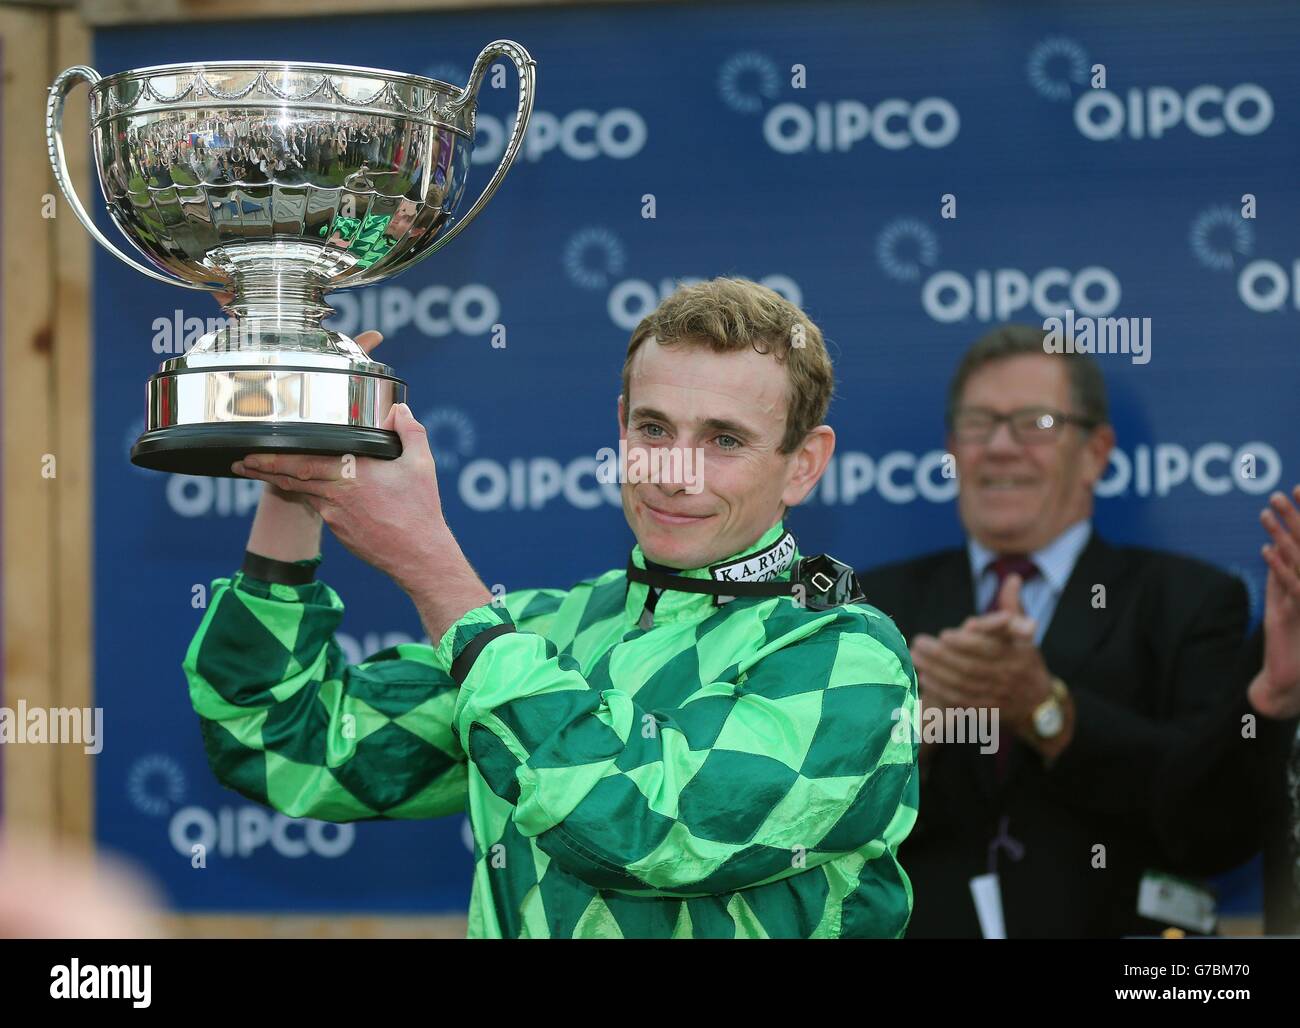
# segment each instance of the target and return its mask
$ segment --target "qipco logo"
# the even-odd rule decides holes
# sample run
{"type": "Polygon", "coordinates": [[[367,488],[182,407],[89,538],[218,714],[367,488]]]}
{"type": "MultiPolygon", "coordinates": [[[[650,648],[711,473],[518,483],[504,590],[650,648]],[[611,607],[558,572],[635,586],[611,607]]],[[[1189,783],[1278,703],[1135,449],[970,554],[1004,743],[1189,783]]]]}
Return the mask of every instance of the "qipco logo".
{"type": "Polygon", "coordinates": [[[1258,84],[1245,83],[1226,89],[1213,85],[1199,85],[1183,93],[1169,87],[1131,88],[1124,94],[1103,89],[1085,91],[1075,103],[1074,118],[1077,129],[1086,138],[1093,141],[1109,141],[1127,137],[1133,139],[1158,139],[1182,124],[1195,135],[1212,138],[1230,133],[1245,136],[1258,135],[1269,127],[1274,117],[1274,106],[1270,94],[1258,84]]]}
{"type": "Polygon", "coordinates": [[[1095,486],[1096,495],[1104,498],[1125,495],[1165,497],[1176,488],[1188,485],[1204,495],[1223,496],[1235,490],[1254,495],[1265,494],[1275,487],[1282,475],[1282,460],[1276,448],[1267,442],[1251,441],[1235,447],[1225,441],[1211,441],[1194,448],[1176,443],[1139,444],[1128,451],[1116,447],[1111,451],[1107,473],[1095,486]]]}
{"type": "Polygon", "coordinates": [[[951,456],[941,449],[921,453],[898,450],[873,456],[861,451],[846,451],[831,458],[823,475],[808,500],[830,506],[854,505],[860,498],[874,493],[887,503],[899,505],[922,501],[942,503],[952,500],[957,495],[958,483],[954,475],[946,473],[951,456]]]}
{"type": "Polygon", "coordinates": [[[551,457],[513,458],[502,460],[480,458],[469,461],[457,479],[458,495],[467,508],[477,512],[505,510],[541,510],[556,501],[576,510],[591,510],[604,505],[620,508],[622,501],[620,484],[601,480],[599,461],[595,457],[584,456],[564,461],[551,457]]]}
{"type": "Polygon", "coordinates": [[[489,333],[500,320],[501,304],[495,292],[485,284],[471,283],[456,288],[434,284],[415,292],[405,287],[396,285],[333,295],[330,301],[338,313],[329,323],[329,328],[351,335],[370,329],[377,329],[387,337],[411,325],[426,337],[437,338],[451,335],[478,336],[489,333]]]}
{"type": "Polygon", "coordinates": [[[1053,266],[1033,273],[1011,268],[980,270],[968,275],[952,270],[939,270],[926,280],[922,289],[922,306],[928,316],[941,323],[952,323],[971,318],[979,322],[1004,321],[1029,307],[1041,318],[1063,317],[1068,308],[1077,314],[1098,317],[1112,314],[1121,299],[1120,283],[1114,272],[1102,266],[1089,266],[1076,271],[1053,266]]]}
{"type": "MultiPolygon", "coordinates": [[[[622,330],[631,332],[646,315],[650,313],[680,285],[687,285],[703,281],[698,278],[684,277],[679,279],[663,279],[656,285],[643,279],[628,279],[616,283],[608,295],[607,310],[612,322],[622,330]]],[[[792,278],[783,274],[772,274],[758,280],[760,284],[770,288],[796,306],[802,307],[802,290],[792,278]]]]}
{"type": "Polygon", "coordinates": [[[1300,259],[1292,261],[1289,269],[1274,260],[1258,259],[1247,264],[1239,274],[1237,284],[1239,299],[1249,310],[1262,313],[1276,312],[1288,306],[1300,311],[1300,259]]]}
{"type": "Polygon", "coordinates": [[[169,824],[169,840],[176,853],[189,857],[200,847],[208,855],[216,854],[228,858],[250,858],[265,847],[282,857],[293,859],[314,855],[325,858],[339,858],[349,851],[355,839],[355,827],[350,824],[338,824],[302,819],[296,819],[255,806],[221,807],[215,811],[199,806],[187,806],[176,811],[169,824]]]}
{"type": "Polygon", "coordinates": [[[868,140],[887,150],[900,150],[915,145],[932,149],[945,147],[956,139],[960,126],[960,118],[955,104],[941,97],[929,97],[913,102],[901,99],[884,99],[870,107],[858,100],[821,101],[809,106],[791,102],[778,103],[769,110],[763,121],[763,138],[773,150],[786,155],[814,150],[825,153],[849,151],[860,142],[868,140]]]}
{"type": "Polygon", "coordinates": [[[245,517],[255,509],[260,499],[263,485],[258,479],[218,478],[173,474],[168,476],[165,489],[166,502],[173,513],[184,518],[221,517],[245,517]]]}
{"type": "MultiPolygon", "coordinates": [[[[521,150],[522,159],[535,163],[555,151],[575,161],[589,161],[604,158],[623,160],[633,157],[644,149],[648,136],[647,122],[640,113],[630,108],[622,107],[603,111],[579,109],[560,116],[548,111],[535,110],[530,119],[521,150]]],[[[497,164],[501,159],[514,124],[513,117],[508,122],[480,112],[476,117],[475,142],[471,160],[473,164],[497,164]]]]}

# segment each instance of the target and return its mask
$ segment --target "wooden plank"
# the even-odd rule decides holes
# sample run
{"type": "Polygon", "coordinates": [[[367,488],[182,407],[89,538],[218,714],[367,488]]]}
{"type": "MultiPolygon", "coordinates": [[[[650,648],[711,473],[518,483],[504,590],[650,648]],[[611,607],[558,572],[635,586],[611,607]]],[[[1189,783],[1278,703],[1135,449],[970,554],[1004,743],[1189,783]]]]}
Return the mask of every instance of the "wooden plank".
{"type": "MultiPolygon", "coordinates": [[[[0,38],[3,79],[0,115],[3,161],[0,165],[0,302],[3,312],[3,518],[3,705],[14,710],[24,700],[28,707],[50,707],[58,702],[53,663],[53,611],[52,564],[54,493],[59,479],[42,476],[43,455],[58,455],[53,433],[50,264],[56,221],[42,217],[43,198],[52,190],[43,145],[51,14],[33,9],[0,8],[0,38]]],[[[48,839],[55,831],[54,804],[58,747],[48,744],[16,743],[3,746],[5,825],[48,839]]]]}
{"type": "MultiPolygon", "coordinates": [[[[53,372],[56,451],[60,454],[54,499],[55,674],[61,706],[86,708],[94,705],[92,612],[94,575],[92,526],[93,498],[92,372],[93,362],[91,303],[92,239],[64,204],[56,221],[54,244],[53,372]]],[[[58,826],[65,838],[89,846],[93,839],[93,771],[97,757],[71,745],[59,747],[59,770],[56,801],[58,826]]],[[[65,114],[65,150],[72,178],[85,204],[99,192],[91,170],[87,91],[82,87],[69,96],[65,114]]],[[[53,61],[49,79],[68,66],[91,63],[91,33],[74,11],[54,16],[53,61]]],[[[51,172],[49,189],[56,191],[51,172]]]]}
{"type": "Polygon", "coordinates": [[[1263,935],[1263,914],[1247,914],[1220,918],[1218,928],[1219,933],[1224,936],[1237,937],[1257,937],[1263,935]]]}
{"type": "Polygon", "coordinates": [[[222,915],[173,915],[164,919],[165,929],[173,936],[185,938],[374,938],[466,938],[466,918],[462,916],[380,916],[314,917],[289,915],[267,916],[222,915]]]}
{"type": "MultiPolygon", "coordinates": [[[[585,6],[572,0],[374,0],[370,2],[355,0],[81,0],[80,11],[86,22],[92,26],[246,19],[286,18],[339,15],[408,13],[435,10],[461,10],[514,7],[564,7],[585,6]]],[[[589,0],[588,5],[606,6],[612,3],[637,3],[645,0],[589,0]]]]}

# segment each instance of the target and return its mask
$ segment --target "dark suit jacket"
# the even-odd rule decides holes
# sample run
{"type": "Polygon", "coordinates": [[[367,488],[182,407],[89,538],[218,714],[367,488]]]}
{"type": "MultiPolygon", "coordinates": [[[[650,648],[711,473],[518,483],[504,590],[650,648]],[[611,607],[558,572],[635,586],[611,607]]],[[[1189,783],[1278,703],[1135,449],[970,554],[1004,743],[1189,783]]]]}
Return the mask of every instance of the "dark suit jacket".
{"type": "MultiPolygon", "coordinates": [[[[1041,645],[1046,664],[1071,690],[1077,714],[1073,740],[1051,768],[1019,739],[1011,743],[1007,777],[998,785],[993,755],[980,755],[977,743],[937,745],[922,783],[918,824],[900,850],[900,860],[914,887],[914,909],[908,937],[980,937],[968,881],[991,869],[990,843],[1007,817],[1007,833],[1024,847],[1017,861],[1004,852],[996,857],[1008,937],[1097,937],[1155,933],[1166,926],[1137,917],[1138,882],[1146,869],[1198,874],[1224,861],[1198,848],[1218,837],[1210,827],[1216,815],[1189,801],[1196,789],[1183,776],[1195,743],[1240,700],[1248,600],[1241,581],[1199,561],[1146,549],[1111,546],[1093,532],[1060,598],[1041,645]]],[[[860,574],[867,601],[893,618],[906,638],[958,625],[976,610],[967,551],[960,547],[860,574]]]]}
{"type": "Polygon", "coordinates": [[[1245,862],[1263,847],[1264,906],[1266,934],[1300,934],[1300,880],[1293,875],[1293,856],[1288,837],[1295,818],[1286,767],[1296,735],[1297,719],[1274,721],[1257,714],[1250,705],[1244,689],[1263,664],[1263,629],[1256,631],[1243,651],[1238,676],[1243,685],[1237,695],[1225,701],[1172,756],[1157,786],[1157,804],[1165,839],[1177,861],[1194,873],[1211,875],[1245,862]],[[1242,731],[1249,718],[1250,731],[1242,731]]]}

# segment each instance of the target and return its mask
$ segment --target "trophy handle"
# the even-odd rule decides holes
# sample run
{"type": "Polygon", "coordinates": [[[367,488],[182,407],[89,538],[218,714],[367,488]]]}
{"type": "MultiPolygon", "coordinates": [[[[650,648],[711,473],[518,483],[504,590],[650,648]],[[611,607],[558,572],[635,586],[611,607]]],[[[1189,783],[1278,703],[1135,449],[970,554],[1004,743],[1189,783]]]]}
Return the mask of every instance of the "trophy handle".
{"type": "Polygon", "coordinates": [[[456,220],[449,230],[432,244],[422,257],[437,251],[447,244],[474,219],[495,193],[520,151],[524,135],[531,117],[535,96],[535,61],[524,47],[512,41],[503,39],[494,41],[485,46],[475,61],[468,83],[460,93],[448,103],[446,109],[453,116],[476,102],[480,85],[489,65],[498,57],[507,57],[514,63],[519,79],[519,98],[514,126],[503,157],[494,174],[478,198],[462,217],[456,220]]]}
{"type": "Polygon", "coordinates": [[[62,128],[65,98],[74,87],[83,81],[91,87],[100,81],[101,76],[92,68],[84,66],[73,66],[61,72],[49,89],[46,114],[46,128],[49,157],[56,181],[79,221],[95,240],[124,263],[150,278],[172,285],[207,291],[210,287],[164,274],[143,264],[124,253],[101,233],[82,205],[67,170],[63,144],[62,128]]]}

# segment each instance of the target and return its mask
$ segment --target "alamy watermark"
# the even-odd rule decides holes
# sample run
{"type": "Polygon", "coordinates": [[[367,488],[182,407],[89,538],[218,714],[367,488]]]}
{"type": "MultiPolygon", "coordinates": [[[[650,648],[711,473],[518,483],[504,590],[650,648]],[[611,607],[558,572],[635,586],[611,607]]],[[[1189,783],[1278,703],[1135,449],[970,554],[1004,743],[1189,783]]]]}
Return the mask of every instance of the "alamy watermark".
{"type": "Polygon", "coordinates": [[[704,452],[702,448],[628,446],[626,440],[620,440],[617,452],[611,447],[600,448],[596,455],[597,464],[595,476],[600,484],[631,483],[649,483],[683,485],[685,493],[696,494],[703,490],[704,466],[704,452]]]}
{"type": "Polygon", "coordinates": [[[134,1008],[148,1008],[151,1003],[151,965],[111,965],[83,964],[74,956],[68,964],[54,965],[51,969],[50,997],[56,999],[130,999],[134,1008]]]}
{"type": "Polygon", "coordinates": [[[917,743],[948,744],[979,743],[981,754],[995,753],[999,747],[999,728],[1000,710],[996,707],[951,707],[927,705],[918,700],[910,714],[902,708],[895,708],[890,719],[896,723],[890,735],[893,741],[899,743],[913,742],[917,743]]]}
{"type": "Polygon", "coordinates": [[[1130,355],[1132,364],[1145,365],[1151,360],[1152,333],[1150,317],[1076,317],[1073,309],[1066,309],[1064,319],[1050,316],[1043,321],[1043,330],[1048,333],[1044,340],[1044,352],[1053,354],[1070,353],[1105,355],[1116,354],[1130,355]]]}
{"type": "Polygon", "coordinates": [[[281,335],[281,329],[273,319],[248,317],[242,318],[215,316],[204,318],[193,316],[186,317],[184,311],[178,308],[171,312],[171,317],[159,316],[150,324],[154,334],[151,340],[151,347],[154,353],[181,355],[187,353],[206,337],[215,337],[208,349],[214,352],[232,352],[273,348],[281,335]]]}
{"type": "Polygon", "coordinates": [[[103,721],[103,709],[99,707],[92,708],[68,707],[29,707],[24,699],[19,699],[16,708],[0,707],[0,745],[42,743],[65,744],[71,743],[82,745],[86,754],[99,754],[103,747],[102,727],[103,721]]]}

